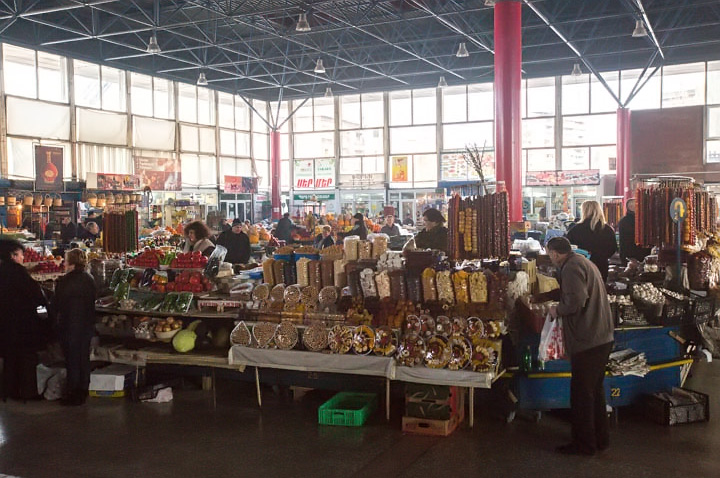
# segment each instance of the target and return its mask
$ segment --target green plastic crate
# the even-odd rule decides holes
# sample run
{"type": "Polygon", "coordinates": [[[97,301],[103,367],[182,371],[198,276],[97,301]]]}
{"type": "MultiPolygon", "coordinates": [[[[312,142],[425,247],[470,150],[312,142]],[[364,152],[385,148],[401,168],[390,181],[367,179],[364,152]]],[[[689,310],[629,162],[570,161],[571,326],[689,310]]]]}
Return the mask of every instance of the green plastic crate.
{"type": "Polygon", "coordinates": [[[377,408],[377,394],[369,393],[340,392],[318,408],[318,420],[320,424],[325,425],[348,426],[362,426],[366,422],[368,418],[377,408]]]}

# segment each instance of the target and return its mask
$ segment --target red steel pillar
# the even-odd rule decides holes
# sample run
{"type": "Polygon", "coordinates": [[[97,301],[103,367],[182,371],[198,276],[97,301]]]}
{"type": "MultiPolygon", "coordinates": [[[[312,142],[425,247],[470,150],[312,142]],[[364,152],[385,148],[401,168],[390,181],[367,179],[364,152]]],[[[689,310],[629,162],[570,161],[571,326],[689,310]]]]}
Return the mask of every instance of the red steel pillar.
{"type": "Polygon", "coordinates": [[[504,181],[508,192],[510,221],[522,221],[522,178],[521,107],[521,64],[522,60],[521,11],[522,3],[518,0],[498,0],[494,8],[494,35],[495,55],[494,59],[495,73],[494,87],[495,103],[495,156],[497,181],[504,181]]]}
{"type": "Polygon", "coordinates": [[[632,197],[629,184],[630,176],[631,138],[630,139],[631,123],[631,111],[626,108],[618,108],[617,113],[617,149],[616,172],[616,196],[623,196],[624,200],[632,197]]]}
{"type": "Polygon", "coordinates": [[[279,220],[281,217],[281,205],[280,176],[281,172],[280,145],[280,133],[277,131],[271,131],[270,136],[270,151],[271,185],[271,194],[272,220],[279,220]]]}

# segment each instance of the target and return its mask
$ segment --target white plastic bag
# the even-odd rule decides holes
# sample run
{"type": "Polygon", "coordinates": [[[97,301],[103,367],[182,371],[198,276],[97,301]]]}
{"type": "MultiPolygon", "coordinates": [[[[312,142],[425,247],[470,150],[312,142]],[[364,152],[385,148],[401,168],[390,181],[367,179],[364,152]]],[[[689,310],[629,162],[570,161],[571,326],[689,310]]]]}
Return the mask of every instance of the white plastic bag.
{"type": "Polygon", "coordinates": [[[565,353],[562,323],[561,317],[553,320],[550,314],[547,314],[541,334],[538,356],[538,360],[544,362],[561,359],[565,357],[565,353]]]}

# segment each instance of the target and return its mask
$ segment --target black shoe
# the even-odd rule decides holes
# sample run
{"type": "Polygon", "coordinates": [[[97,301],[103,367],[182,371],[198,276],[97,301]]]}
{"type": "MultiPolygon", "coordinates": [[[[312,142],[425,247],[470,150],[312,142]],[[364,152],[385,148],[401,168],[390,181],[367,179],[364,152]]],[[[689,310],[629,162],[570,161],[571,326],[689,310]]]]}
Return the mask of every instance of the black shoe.
{"type": "Polygon", "coordinates": [[[556,447],[555,451],[562,454],[569,455],[592,456],[595,454],[595,451],[591,449],[577,445],[576,443],[569,443],[569,444],[556,447]]]}

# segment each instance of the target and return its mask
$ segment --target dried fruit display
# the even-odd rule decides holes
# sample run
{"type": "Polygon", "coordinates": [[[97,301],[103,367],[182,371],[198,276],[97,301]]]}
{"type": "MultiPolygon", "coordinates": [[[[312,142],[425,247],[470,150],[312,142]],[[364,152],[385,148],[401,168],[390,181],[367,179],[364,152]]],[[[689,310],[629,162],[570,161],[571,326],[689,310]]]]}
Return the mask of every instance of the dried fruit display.
{"type": "Polygon", "coordinates": [[[462,198],[458,195],[453,196],[449,201],[448,224],[449,233],[448,238],[449,257],[454,260],[480,258],[507,257],[509,252],[509,234],[508,201],[507,192],[499,192],[491,195],[462,198]]]}
{"type": "Polygon", "coordinates": [[[282,321],[277,327],[274,338],[275,339],[275,343],[278,349],[287,350],[294,348],[298,341],[298,331],[295,325],[288,321],[282,321]]]}
{"type": "Polygon", "coordinates": [[[317,322],[315,322],[305,329],[302,340],[305,348],[310,351],[317,352],[324,350],[328,345],[328,332],[324,324],[317,322]]]}

